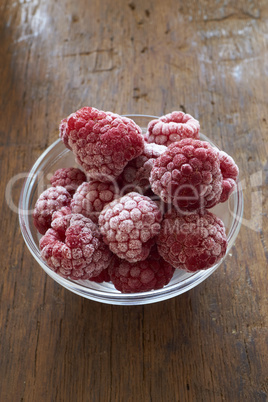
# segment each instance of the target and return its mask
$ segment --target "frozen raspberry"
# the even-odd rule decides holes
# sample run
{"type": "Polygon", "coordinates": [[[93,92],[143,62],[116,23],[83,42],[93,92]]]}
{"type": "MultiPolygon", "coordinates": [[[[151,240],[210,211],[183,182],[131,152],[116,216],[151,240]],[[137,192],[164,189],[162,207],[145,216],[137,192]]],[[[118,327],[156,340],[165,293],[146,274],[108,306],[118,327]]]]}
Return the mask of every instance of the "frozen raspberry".
{"type": "Polygon", "coordinates": [[[236,187],[236,182],[238,178],[239,172],[238,166],[237,166],[232,157],[223,151],[219,151],[220,164],[220,168],[223,176],[222,185],[223,188],[220,200],[220,202],[225,202],[229,197],[236,187]]]}
{"type": "Polygon", "coordinates": [[[78,168],[71,167],[69,168],[62,168],[57,170],[54,174],[50,180],[51,185],[55,187],[60,186],[65,187],[70,194],[73,195],[76,190],[82,183],[87,181],[86,175],[78,168]]]}
{"type": "Polygon", "coordinates": [[[150,143],[155,143],[167,146],[172,143],[177,142],[185,138],[190,138],[199,139],[199,131],[200,127],[199,122],[190,115],[186,114],[181,111],[175,111],[157,119],[153,120],[148,124],[148,128],[144,138],[150,143]]]}
{"type": "Polygon", "coordinates": [[[72,149],[79,165],[83,167],[85,171],[91,178],[103,181],[107,181],[107,176],[112,177],[117,177],[121,173],[128,162],[142,153],[144,146],[144,140],[141,128],[132,120],[110,112],[106,112],[90,107],[84,107],[63,120],[60,126],[60,136],[65,144],[72,149]]]}
{"type": "Polygon", "coordinates": [[[64,277],[74,279],[89,279],[93,276],[99,275],[102,271],[108,267],[112,255],[109,249],[102,240],[98,227],[89,219],[79,214],[70,214],[52,220],[51,228],[47,230],[46,234],[41,238],[40,242],[41,256],[53,271],[64,277]],[[65,227],[65,233],[63,230],[65,227]]]}
{"type": "Polygon", "coordinates": [[[51,224],[52,216],[53,212],[58,210],[65,206],[69,206],[71,201],[71,196],[69,192],[65,188],[61,186],[51,187],[46,190],[41,194],[36,203],[33,214],[33,222],[38,231],[43,234],[50,228],[51,224]]]}
{"type": "Polygon", "coordinates": [[[100,214],[99,219],[100,230],[103,236],[105,243],[109,245],[110,250],[120,258],[128,260],[130,262],[135,262],[143,260],[147,258],[151,248],[155,241],[155,236],[159,233],[162,216],[161,212],[156,203],[148,197],[132,192],[124,196],[109,203],[100,214]]]}
{"type": "Polygon", "coordinates": [[[175,269],[171,265],[161,258],[157,251],[156,247],[153,247],[150,254],[146,260],[133,263],[131,263],[125,260],[117,259],[115,264],[111,267],[109,267],[109,272],[111,280],[117,290],[121,291],[123,293],[128,293],[143,292],[162,288],[169,283],[173,275],[175,269]]]}
{"type": "Polygon", "coordinates": [[[98,222],[98,217],[104,206],[116,198],[119,194],[119,189],[116,182],[108,183],[104,183],[97,181],[92,181],[83,183],[79,186],[72,199],[71,203],[72,213],[79,213],[91,219],[96,223],[98,222]]]}
{"type": "Polygon", "coordinates": [[[155,159],[159,157],[167,148],[167,147],[153,143],[145,143],[144,152],[136,158],[130,161],[125,168],[120,176],[120,182],[121,186],[125,193],[133,191],[140,192],[143,194],[150,188],[149,178],[155,159]]]}
{"type": "Polygon", "coordinates": [[[180,215],[174,208],[171,212],[165,215],[161,226],[161,230],[157,238],[157,245],[159,253],[163,258],[166,261],[176,268],[182,269],[191,272],[207,269],[211,267],[218,262],[225,254],[227,247],[227,239],[223,222],[215,215],[205,210],[201,212],[187,215],[180,215]]]}
{"type": "Polygon", "coordinates": [[[213,148],[208,142],[192,139],[184,139],[170,145],[161,156],[157,158],[151,171],[150,180],[152,191],[166,202],[171,203],[177,208],[182,211],[193,211],[204,208],[211,208],[219,202],[222,191],[222,176],[220,168],[219,154],[217,149],[213,148]]]}

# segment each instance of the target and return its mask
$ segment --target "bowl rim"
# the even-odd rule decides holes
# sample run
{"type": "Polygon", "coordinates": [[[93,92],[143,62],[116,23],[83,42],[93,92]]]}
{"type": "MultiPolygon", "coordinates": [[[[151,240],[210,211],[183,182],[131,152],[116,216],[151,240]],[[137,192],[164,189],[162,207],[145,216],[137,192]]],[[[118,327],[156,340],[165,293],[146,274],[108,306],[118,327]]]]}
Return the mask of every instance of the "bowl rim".
{"type": "MultiPolygon", "coordinates": [[[[232,220],[229,232],[227,236],[228,244],[226,252],[223,258],[216,264],[208,269],[195,272],[188,277],[174,284],[169,284],[163,288],[151,291],[136,293],[122,293],[113,289],[113,292],[93,289],[81,284],[74,280],[63,278],[52,270],[41,258],[40,251],[36,244],[30,229],[29,217],[30,213],[28,208],[31,200],[31,191],[36,180],[37,174],[46,163],[46,156],[61,143],[64,151],[56,155],[54,162],[64,154],[71,151],[64,147],[63,141],[59,138],[50,145],[39,157],[33,165],[23,183],[20,195],[18,212],[19,214],[19,222],[22,235],[29,250],[32,255],[44,271],[56,282],[72,292],[88,299],[108,304],[121,305],[139,305],[153,303],[169,299],[179,295],[191,289],[199,284],[209,277],[221,264],[228,254],[233,246],[240,229],[242,223],[243,209],[244,205],[242,187],[240,181],[238,181],[234,196],[234,206],[232,214],[232,220]]],[[[132,119],[145,117],[151,120],[158,116],[134,114],[123,115],[132,119]]],[[[219,149],[208,137],[201,133],[203,140],[207,140],[214,146],[219,149]]]]}

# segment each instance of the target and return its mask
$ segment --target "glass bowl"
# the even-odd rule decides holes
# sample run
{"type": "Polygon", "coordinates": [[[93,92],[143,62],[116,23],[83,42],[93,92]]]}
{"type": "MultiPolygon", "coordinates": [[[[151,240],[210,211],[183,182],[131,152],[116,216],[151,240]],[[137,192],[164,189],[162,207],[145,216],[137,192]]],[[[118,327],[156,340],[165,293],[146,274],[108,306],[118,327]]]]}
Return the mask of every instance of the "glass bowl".
{"type": "MultiPolygon", "coordinates": [[[[31,169],[23,185],[20,198],[19,207],[19,218],[21,230],[23,236],[26,244],[33,256],[46,273],[58,283],[67,289],[79,295],[92,300],[109,304],[122,305],[137,305],[157,302],[177,296],[185,292],[198,285],[212,274],[220,265],[223,260],[228,254],[234,243],[240,229],[242,219],[243,207],[243,195],[240,182],[237,186],[237,189],[231,196],[227,202],[219,204],[210,210],[220,217],[225,224],[228,240],[228,247],[224,258],[212,267],[206,270],[190,273],[177,269],[170,283],[162,289],[139,293],[124,294],[117,291],[111,283],[104,282],[99,284],[88,280],[84,281],[78,280],[65,279],[57,274],[41,259],[39,247],[39,242],[40,236],[33,224],[33,220],[32,215],[35,203],[41,193],[50,186],[49,180],[55,170],[65,167],[77,166],[72,152],[66,148],[62,141],[58,139],[40,156],[31,169]]],[[[146,127],[150,120],[157,118],[156,116],[138,115],[127,115],[132,119],[146,132],[146,127]]],[[[200,138],[209,142],[215,146],[205,135],[200,134],[200,138]]]]}

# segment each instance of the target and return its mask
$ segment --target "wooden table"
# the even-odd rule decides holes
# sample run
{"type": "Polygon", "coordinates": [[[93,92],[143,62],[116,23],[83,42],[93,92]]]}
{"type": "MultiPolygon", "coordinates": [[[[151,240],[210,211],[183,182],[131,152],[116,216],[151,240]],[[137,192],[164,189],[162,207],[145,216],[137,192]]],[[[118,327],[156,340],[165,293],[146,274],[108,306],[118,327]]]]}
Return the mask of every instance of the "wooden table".
{"type": "Polygon", "coordinates": [[[268,341],[267,214],[268,184],[267,45],[268,6],[265,0],[238,0],[234,2],[155,0],[103,1],[1,0],[0,37],[1,116],[0,133],[1,196],[0,377],[0,402],[65,401],[203,402],[214,401],[268,401],[268,341]],[[58,124],[61,119],[85,104],[121,114],[132,113],[160,115],[176,110],[183,110],[199,119],[202,131],[234,157],[240,168],[245,204],[244,218],[241,230],[231,254],[214,274],[197,287],[173,299],[150,305],[132,307],[107,305],[84,299],[62,288],[46,275],[31,256],[21,236],[16,209],[22,184],[21,176],[29,170],[36,159],[58,136],[58,124]]]}

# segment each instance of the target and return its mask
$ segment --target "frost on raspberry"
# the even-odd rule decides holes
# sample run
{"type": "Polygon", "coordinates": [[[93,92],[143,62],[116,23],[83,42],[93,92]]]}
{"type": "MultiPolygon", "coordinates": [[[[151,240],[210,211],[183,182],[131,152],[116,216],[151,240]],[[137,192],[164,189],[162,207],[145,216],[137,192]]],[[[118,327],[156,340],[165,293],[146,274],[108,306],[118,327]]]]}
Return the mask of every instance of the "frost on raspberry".
{"type": "Polygon", "coordinates": [[[185,113],[181,111],[173,111],[173,112],[163,116],[157,119],[152,120],[148,125],[147,131],[145,135],[145,139],[150,143],[155,143],[167,146],[172,143],[177,142],[185,138],[190,138],[199,139],[199,134],[200,126],[199,122],[190,115],[185,113]]]}
{"type": "Polygon", "coordinates": [[[51,224],[51,228],[47,230],[46,234],[41,238],[40,243],[41,256],[51,269],[63,277],[73,279],[90,279],[91,277],[98,276],[102,271],[108,267],[112,255],[108,247],[104,243],[97,225],[93,223],[90,219],[78,214],[62,215],[58,214],[51,224]]]}
{"type": "Polygon", "coordinates": [[[69,147],[74,153],[78,164],[83,167],[85,171],[90,177],[104,182],[109,181],[111,177],[118,177],[128,162],[141,154],[144,148],[144,140],[141,128],[131,119],[109,112],[104,112],[92,107],[83,107],[63,120],[60,125],[60,136],[67,147],[69,147]]]}
{"type": "Polygon", "coordinates": [[[148,257],[151,248],[155,242],[155,236],[160,232],[160,225],[162,218],[162,214],[156,202],[152,201],[150,198],[132,191],[131,193],[113,201],[105,206],[99,217],[99,222],[100,230],[103,236],[104,242],[109,245],[110,250],[120,258],[125,259],[130,262],[135,262],[144,260],[148,257]]]}
{"type": "Polygon", "coordinates": [[[71,196],[69,192],[65,188],[61,186],[57,186],[55,187],[51,187],[44,191],[39,197],[35,205],[33,216],[33,222],[38,231],[43,234],[50,228],[52,219],[52,214],[63,207],[69,207],[71,200],[71,196]]]}
{"type": "Polygon", "coordinates": [[[151,250],[150,254],[146,260],[133,263],[121,259],[117,259],[114,265],[109,268],[109,274],[112,282],[117,290],[123,293],[130,293],[143,292],[162,288],[169,283],[173,275],[175,269],[160,256],[155,246],[151,250]]]}
{"type": "Polygon", "coordinates": [[[105,205],[112,201],[119,196],[119,188],[115,180],[109,183],[104,183],[96,180],[92,180],[82,184],[78,188],[73,197],[71,203],[72,213],[79,213],[91,219],[96,223],[98,222],[98,218],[100,213],[103,209],[105,205]]]}
{"type": "Polygon", "coordinates": [[[224,225],[220,218],[208,211],[204,211],[187,215],[181,215],[174,209],[165,215],[161,226],[161,230],[157,238],[157,243],[158,251],[162,258],[176,268],[182,269],[191,272],[208,269],[221,260],[226,253],[227,245],[227,239],[224,225]]]}
{"type": "Polygon", "coordinates": [[[206,208],[210,208],[217,204],[220,200],[222,189],[222,176],[218,150],[212,147],[208,142],[192,139],[184,139],[170,145],[161,156],[156,159],[150,175],[150,180],[152,191],[160,197],[165,202],[173,204],[175,208],[181,211],[188,211],[190,212],[206,208]]]}
{"type": "Polygon", "coordinates": [[[70,194],[73,195],[76,190],[82,183],[87,181],[87,179],[85,173],[78,168],[72,167],[68,167],[70,168],[61,168],[55,171],[53,175],[50,180],[51,185],[55,187],[60,186],[65,187],[70,194]]]}
{"type": "Polygon", "coordinates": [[[150,188],[149,178],[155,159],[159,157],[167,148],[167,147],[153,143],[145,143],[144,150],[141,155],[136,158],[132,160],[127,164],[119,178],[120,185],[122,190],[124,194],[134,191],[146,195],[146,193],[150,188]]]}
{"type": "Polygon", "coordinates": [[[223,178],[222,183],[223,190],[221,195],[220,202],[224,202],[228,200],[229,197],[232,193],[235,190],[238,178],[239,172],[238,166],[236,164],[232,157],[223,151],[219,151],[220,167],[223,178]]]}

